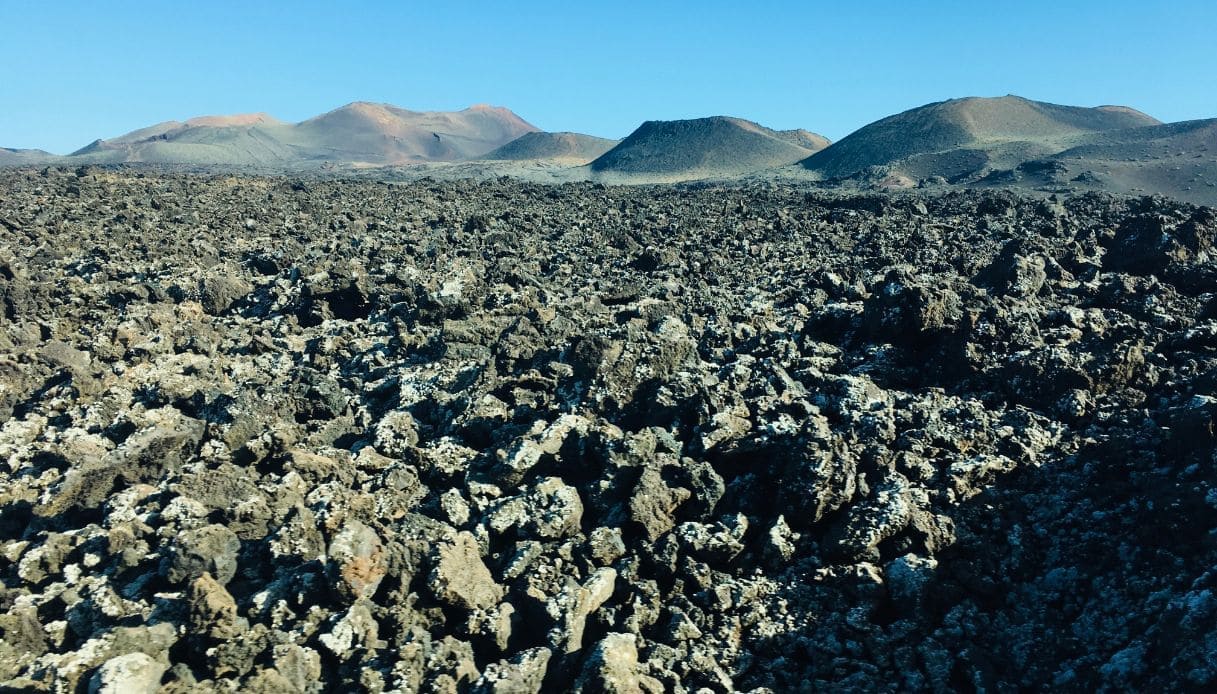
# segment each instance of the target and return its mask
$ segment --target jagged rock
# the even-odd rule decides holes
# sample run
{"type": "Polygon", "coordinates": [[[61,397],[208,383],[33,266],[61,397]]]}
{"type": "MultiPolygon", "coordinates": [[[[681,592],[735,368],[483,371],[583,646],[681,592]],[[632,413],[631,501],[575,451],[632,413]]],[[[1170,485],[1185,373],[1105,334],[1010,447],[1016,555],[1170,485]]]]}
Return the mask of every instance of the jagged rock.
{"type": "Polygon", "coordinates": [[[317,691],[320,687],[320,679],[322,671],[320,654],[314,650],[294,644],[280,644],[273,647],[273,657],[274,669],[278,675],[297,691],[302,692],[317,691]]]}
{"type": "Polygon", "coordinates": [[[545,677],[552,652],[547,648],[538,647],[524,651],[509,660],[500,661],[489,665],[472,687],[472,691],[482,694],[537,694],[542,691],[545,677]]]}
{"type": "Polygon", "coordinates": [[[1048,278],[1045,269],[1047,262],[1043,256],[1024,254],[1020,244],[1012,242],[1007,244],[989,266],[975,277],[978,283],[991,288],[1000,293],[1018,297],[1029,297],[1039,293],[1048,278]]]}
{"type": "Polygon", "coordinates": [[[741,514],[726,517],[713,524],[687,522],[679,525],[674,534],[679,539],[682,546],[691,556],[715,565],[728,563],[744,550],[743,540],[749,526],[748,519],[741,514]]]}
{"type": "Polygon", "coordinates": [[[254,668],[257,657],[269,648],[269,629],[262,624],[256,624],[240,638],[222,641],[207,649],[205,656],[206,667],[217,677],[242,677],[250,673],[254,668]]]}
{"type": "Polygon", "coordinates": [[[426,668],[430,676],[432,689],[439,691],[455,691],[463,685],[467,686],[479,679],[481,674],[477,667],[472,648],[467,642],[460,641],[450,636],[446,636],[432,645],[432,649],[427,658],[426,668]]]}
{"type": "Polygon", "coordinates": [[[833,532],[834,545],[839,552],[851,558],[862,559],[871,558],[876,554],[879,543],[895,535],[906,528],[913,516],[914,508],[908,497],[909,482],[899,475],[893,475],[876,487],[871,497],[851,507],[833,532]]]}
{"type": "Polygon", "coordinates": [[[396,410],[385,415],[376,426],[376,450],[388,456],[399,457],[406,455],[411,448],[418,444],[419,438],[416,422],[411,414],[404,410],[396,410]]]}
{"type": "Polygon", "coordinates": [[[1104,266],[1112,270],[1141,274],[1149,274],[1162,271],[1172,262],[1197,262],[1208,258],[1213,248],[1215,229],[1211,222],[1207,223],[1198,216],[1185,221],[1163,214],[1145,214],[1127,218],[1117,228],[1104,257],[1104,266]]]}
{"type": "Polygon", "coordinates": [[[509,450],[500,450],[497,455],[499,462],[497,472],[498,482],[505,487],[516,486],[540,460],[544,456],[557,454],[569,436],[586,433],[590,425],[586,419],[577,415],[564,414],[552,423],[542,429],[534,436],[518,440],[509,450]]]}
{"type": "Polygon", "coordinates": [[[703,635],[703,633],[686,613],[678,608],[672,611],[672,616],[665,630],[669,642],[680,642],[700,639],[703,635]]]}
{"type": "Polygon", "coordinates": [[[298,691],[293,685],[275,669],[269,669],[258,671],[244,681],[242,687],[243,691],[261,694],[273,694],[277,692],[298,691]]]}
{"type": "Polygon", "coordinates": [[[111,455],[111,463],[118,466],[120,478],[129,483],[143,483],[155,481],[164,469],[175,470],[181,463],[183,456],[188,455],[192,447],[197,446],[204,432],[204,423],[196,419],[184,416],[174,408],[165,408],[146,414],[152,424],[128,437],[111,455]]]}
{"type": "Polygon", "coordinates": [[[652,467],[644,468],[629,500],[630,519],[637,524],[648,539],[654,541],[667,532],[675,525],[675,511],[679,505],[690,498],[692,494],[688,489],[668,486],[663,478],[659,469],[652,467]]]}
{"type": "Polygon", "coordinates": [[[493,608],[486,610],[476,610],[472,612],[466,625],[466,630],[470,636],[476,636],[491,644],[500,651],[506,651],[513,632],[513,628],[516,618],[514,606],[507,602],[503,602],[493,608]]]}
{"type": "Polygon", "coordinates": [[[74,508],[94,509],[102,504],[119,485],[145,483],[155,481],[166,471],[175,471],[180,465],[183,457],[196,447],[203,433],[205,423],[182,415],[174,408],[163,408],[145,414],[152,424],[128,437],[122,444],[99,461],[89,461],[68,471],[58,493],[43,511],[47,516],[74,508]]]}
{"type": "Polygon", "coordinates": [[[206,572],[222,585],[228,583],[237,572],[237,556],[240,549],[240,541],[233,532],[223,525],[214,524],[183,532],[171,545],[168,555],[161,565],[161,572],[170,581],[176,583],[195,580],[206,572]]]}
{"type": "Polygon", "coordinates": [[[253,291],[253,285],[244,279],[241,275],[241,269],[232,264],[222,264],[211,269],[199,282],[199,298],[204,310],[213,315],[218,315],[229,309],[235,302],[253,291]]]}
{"type": "Polygon", "coordinates": [[[564,483],[560,478],[552,477],[543,480],[524,495],[507,500],[498,506],[488,515],[488,526],[500,534],[511,528],[518,528],[522,536],[547,540],[565,537],[579,532],[583,513],[583,504],[577,489],[564,483]]]}
{"type": "Polygon", "coordinates": [[[27,309],[30,295],[28,273],[23,263],[12,257],[0,257],[0,311],[6,320],[13,320],[27,309]]]}
{"type": "Polygon", "coordinates": [[[34,584],[40,584],[47,579],[60,573],[67,557],[72,548],[71,538],[61,534],[50,534],[45,540],[43,544],[32,549],[24,554],[17,564],[17,576],[27,583],[34,584]]]}
{"type": "Polygon", "coordinates": [[[602,565],[610,565],[625,554],[627,550],[623,540],[622,531],[618,528],[599,527],[590,533],[588,542],[592,558],[602,565]]]}
{"type": "Polygon", "coordinates": [[[623,694],[637,692],[664,692],[663,684],[640,672],[636,639],[633,634],[612,633],[597,643],[585,661],[583,669],[575,684],[574,692],[586,693],[623,694]]]}
{"type": "Polygon", "coordinates": [[[724,412],[716,413],[712,418],[707,432],[702,434],[701,441],[702,449],[710,451],[724,443],[737,440],[745,436],[752,428],[751,422],[746,415],[746,410],[744,416],[731,412],[724,412]]]}
{"type": "Polygon", "coordinates": [[[906,268],[897,268],[888,272],[872,291],[872,297],[866,304],[864,320],[872,334],[893,341],[920,343],[925,340],[932,338],[934,334],[951,328],[963,317],[959,296],[949,288],[927,286],[918,281],[906,268]]]}
{"type": "Polygon", "coordinates": [[[38,357],[52,367],[66,369],[78,378],[87,375],[91,370],[91,359],[89,353],[75,348],[65,342],[57,340],[51,340],[38,351],[38,357]]]}
{"type": "Polygon", "coordinates": [[[840,440],[821,441],[811,440],[794,446],[792,458],[787,467],[786,483],[778,490],[788,516],[801,527],[815,523],[852,501],[857,489],[857,460],[840,440]]]}
{"type": "Polygon", "coordinates": [[[365,604],[359,603],[353,605],[343,614],[333,621],[330,629],[318,637],[318,641],[338,659],[347,659],[355,648],[376,649],[384,646],[379,637],[379,625],[365,604]]]}
{"type": "Polygon", "coordinates": [[[384,545],[376,532],[362,522],[350,521],[338,532],[330,543],[327,553],[330,561],[329,565],[339,593],[345,600],[354,601],[372,597],[388,571],[388,558],[384,545]]]}
{"type": "Polygon", "coordinates": [[[492,608],[503,598],[503,588],[497,584],[481,558],[477,541],[470,533],[460,532],[450,541],[444,542],[435,550],[434,557],[435,566],[429,577],[429,584],[436,597],[442,602],[450,606],[467,610],[492,608]]]}
{"type": "Polygon", "coordinates": [[[372,300],[367,289],[365,276],[361,273],[355,274],[335,269],[335,273],[323,272],[305,278],[302,294],[302,303],[300,317],[305,324],[316,325],[327,319],[356,320],[368,317],[372,309],[372,300]]]}
{"type": "Polygon", "coordinates": [[[191,583],[188,599],[190,613],[189,624],[192,633],[205,634],[212,638],[221,640],[237,637],[248,628],[248,623],[238,615],[236,602],[230,593],[208,573],[205,572],[191,583]]]}
{"type": "Polygon", "coordinates": [[[884,579],[893,600],[902,610],[904,614],[914,615],[922,603],[922,595],[933,579],[933,573],[939,564],[935,559],[921,557],[911,554],[907,554],[888,563],[884,569],[884,579]]]}
{"type": "Polygon", "coordinates": [[[790,561],[795,555],[796,549],[795,543],[800,537],[799,533],[793,532],[785,520],[785,516],[779,515],[767,534],[764,551],[770,563],[783,564],[790,561]]]}
{"type": "Polygon", "coordinates": [[[617,573],[613,568],[604,567],[598,569],[581,585],[573,583],[546,603],[545,609],[555,626],[549,633],[549,643],[556,653],[571,653],[582,648],[583,634],[587,618],[604,604],[612,595],[616,587],[617,573]]]}
{"type": "Polygon", "coordinates": [[[726,485],[721,475],[707,462],[684,457],[681,461],[676,476],[678,485],[691,491],[691,497],[680,510],[681,515],[702,519],[710,517],[726,492],[726,485]]]}
{"type": "Polygon", "coordinates": [[[36,611],[28,608],[0,615],[0,638],[7,648],[11,648],[15,652],[9,653],[9,657],[15,657],[20,653],[25,653],[29,658],[34,658],[46,653],[50,645],[44,627],[39,621],[36,611]]]}
{"type": "Polygon", "coordinates": [[[159,661],[144,653],[130,653],[109,659],[100,667],[89,683],[89,694],[152,694],[159,690],[162,677],[168,668],[166,663],[159,661]]]}

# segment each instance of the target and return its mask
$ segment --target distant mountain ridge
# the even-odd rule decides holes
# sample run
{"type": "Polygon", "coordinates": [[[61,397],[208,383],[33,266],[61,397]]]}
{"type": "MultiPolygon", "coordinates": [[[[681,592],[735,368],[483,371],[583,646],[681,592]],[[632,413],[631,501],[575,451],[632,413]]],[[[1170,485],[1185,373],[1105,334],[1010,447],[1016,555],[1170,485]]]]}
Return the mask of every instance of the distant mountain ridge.
{"type": "Polygon", "coordinates": [[[505,108],[479,105],[455,112],[418,112],[390,105],[365,102],[355,102],[299,123],[286,123],[263,113],[203,117],[157,124],[111,139],[96,141],[71,155],[74,160],[96,163],[177,163],[248,166],[305,166],[332,163],[378,166],[440,161],[455,161],[482,155],[537,128],[505,108]]]}
{"type": "Polygon", "coordinates": [[[37,150],[0,149],[0,166],[149,163],[222,170],[287,171],[403,167],[385,175],[403,179],[420,176],[467,177],[515,176],[546,182],[590,180],[620,184],[710,180],[786,180],[826,186],[890,188],[944,185],[1006,187],[1061,192],[1095,190],[1131,194],[1161,193],[1201,204],[1217,205],[1217,118],[1168,124],[1127,106],[1076,107],[1007,96],[958,98],[924,105],[867,124],[836,143],[805,129],[777,131],[747,120],[727,116],[644,122],[621,142],[570,132],[543,132],[506,108],[479,105],[455,112],[416,112],[387,104],[355,102],[296,124],[262,113],[201,117],[155,124],[120,136],[94,142],[66,157],[37,150]]]}

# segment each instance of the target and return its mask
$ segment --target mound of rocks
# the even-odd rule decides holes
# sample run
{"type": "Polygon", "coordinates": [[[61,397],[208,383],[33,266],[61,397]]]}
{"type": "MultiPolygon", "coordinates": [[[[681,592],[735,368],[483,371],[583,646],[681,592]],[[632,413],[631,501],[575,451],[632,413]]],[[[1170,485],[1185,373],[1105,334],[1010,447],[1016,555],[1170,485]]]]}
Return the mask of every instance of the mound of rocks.
{"type": "Polygon", "coordinates": [[[607,188],[593,183],[545,186],[505,181],[394,184],[54,168],[0,173],[0,684],[23,691],[254,691],[599,692],[1211,689],[1217,680],[1217,278],[1217,213],[1160,198],[1024,198],[1001,192],[847,197],[776,185],[607,188]]]}

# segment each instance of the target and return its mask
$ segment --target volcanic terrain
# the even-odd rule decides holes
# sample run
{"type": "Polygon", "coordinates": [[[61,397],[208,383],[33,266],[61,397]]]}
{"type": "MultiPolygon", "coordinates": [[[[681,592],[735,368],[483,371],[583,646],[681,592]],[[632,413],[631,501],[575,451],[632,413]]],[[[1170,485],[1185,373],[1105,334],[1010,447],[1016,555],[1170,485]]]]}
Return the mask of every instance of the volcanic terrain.
{"type": "Polygon", "coordinates": [[[670,121],[647,121],[616,146],[591,163],[591,173],[606,180],[624,177],[631,180],[681,180],[739,175],[792,164],[827,146],[827,139],[803,130],[775,131],[742,119],[721,116],[701,119],[670,121]]]}
{"type": "Polygon", "coordinates": [[[385,104],[356,102],[300,123],[285,123],[263,113],[202,117],[153,125],[116,138],[99,140],[65,157],[38,150],[0,149],[0,167],[97,164],[122,165],[154,170],[258,174],[303,173],[385,180],[514,178],[523,181],[558,183],[585,181],[632,185],[688,181],[787,182],[841,191],[990,188],[1063,195],[1093,192],[1141,195],[1160,194],[1198,204],[1217,205],[1217,129],[1211,119],[1166,124],[1126,106],[1076,107],[1007,96],[954,99],[918,107],[866,125],[836,143],[805,129],[773,130],[744,119],[720,116],[674,121],[646,121],[622,141],[569,132],[542,132],[505,108],[478,106],[455,112],[417,112],[385,104]]]}
{"type": "Polygon", "coordinates": [[[538,131],[527,133],[487,154],[482,158],[487,160],[542,161],[551,161],[580,166],[589,163],[617,145],[619,141],[575,133],[565,132],[555,133],[538,131]]]}
{"type": "MultiPolygon", "coordinates": [[[[201,692],[1213,691],[1217,683],[1217,212],[1166,198],[940,189],[848,195],[797,184],[627,186],[424,180],[406,184],[314,177],[199,175],[52,166],[0,172],[0,684],[6,691],[201,692]]],[[[735,121],[701,125],[770,143],[775,163],[803,147],[735,121]]],[[[668,158],[669,173],[722,160],[668,158]]],[[[634,144],[599,162],[627,167],[634,144]]]]}
{"type": "Polygon", "coordinates": [[[966,98],[931,104],[886,118],[861,128],[832,147],[807,159],[805,166],[828,177],[843,177],[875,166],[890,166],[914,178],[940,176],[949,180],[964,177],[984,167],[1014,166],[1024,161],[1064,150],[1071,138],[1087,134],[1161,124],[1155,119],[1129,108],[1108,106],[1095,108],[1061,106],[1009,96],[998,98],[966,98]]]}
{"type": "Polygon", "coordinates": [[[299,123],[285,123],[265,114],[201,117],[181,123],[172,121],[141,129],[117,138],[97,141],[74,153],[69,159],[86,163],[123,163],[186,164],[203,166],[294,169],[315,167],[322,164],[341,164],[350,166],[391,165],[429,161],[448,161],[478,157],[536,128],[506,109],[479,105],[457,112],[416,112],[385,104],[356,102],[299,123]]]}

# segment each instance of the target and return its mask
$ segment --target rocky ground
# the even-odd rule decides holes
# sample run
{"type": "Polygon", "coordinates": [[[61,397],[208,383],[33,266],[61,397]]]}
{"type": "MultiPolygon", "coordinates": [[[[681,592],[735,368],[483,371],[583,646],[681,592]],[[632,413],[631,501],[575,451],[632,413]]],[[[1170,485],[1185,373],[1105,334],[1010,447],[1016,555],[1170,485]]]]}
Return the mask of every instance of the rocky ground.
{"type": "Polygon", "coordinates": [[[435,692],[1203,690],[1217,686],[1217,313],[1216,212],[1158,198],[1027,199],[1000,192],[841,197],[791,186],[618,188],[430,181],[403,184],[51,169],[0,174],[0,680],[8,690],[135,692],[386,690],[435,692]]]}

